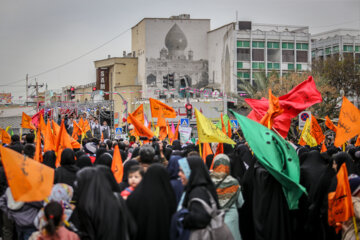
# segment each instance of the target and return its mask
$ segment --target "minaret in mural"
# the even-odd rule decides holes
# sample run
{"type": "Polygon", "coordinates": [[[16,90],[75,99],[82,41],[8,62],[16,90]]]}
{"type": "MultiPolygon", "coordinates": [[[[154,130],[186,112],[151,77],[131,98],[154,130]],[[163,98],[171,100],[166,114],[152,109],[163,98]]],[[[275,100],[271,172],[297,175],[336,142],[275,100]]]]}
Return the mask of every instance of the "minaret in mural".
{"type": "Polygon", "coordinates": [[[168,59],[174,60],[176,59],[180,59],[184,60],[186,59],[185,50],[187,46],[187,41],[186,37],[184,33],[176,23],[172,26],[172,27],[167,34],[165,38],[165,45],[168,50],[168,59]]]}

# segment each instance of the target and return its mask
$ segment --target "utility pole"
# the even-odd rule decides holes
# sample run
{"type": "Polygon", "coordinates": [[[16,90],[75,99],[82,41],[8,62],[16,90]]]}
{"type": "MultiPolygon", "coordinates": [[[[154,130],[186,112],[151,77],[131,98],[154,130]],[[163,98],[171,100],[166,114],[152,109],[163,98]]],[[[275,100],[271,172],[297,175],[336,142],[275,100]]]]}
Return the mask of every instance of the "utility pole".
{"type": "Polygon", "coordinates": [[[29,89],[28,84],[28,74],[26,74],[26,94],[25,103],[27,106],[28,98],[28,87],[29,89]]]}

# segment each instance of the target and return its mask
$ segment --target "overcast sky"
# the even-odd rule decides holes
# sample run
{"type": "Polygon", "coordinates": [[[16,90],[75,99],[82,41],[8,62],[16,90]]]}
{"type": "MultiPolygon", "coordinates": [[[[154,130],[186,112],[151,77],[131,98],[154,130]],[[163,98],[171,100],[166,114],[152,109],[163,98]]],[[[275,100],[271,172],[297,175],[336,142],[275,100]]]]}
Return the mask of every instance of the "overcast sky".
{"type": "MultiPolygon", "coordinates": [[[[95,70],[93,61],[103,59],[109,55],[113,57],[122,56],[123,50],[130,51],[131,47],[131,27],[138,23],[143,17],[159,17],[163,18],[184,13],[190,13],[192,18],[211,18],[211,30],[235,20],[237,10],[239,20],[250,20],[257,23],[304,25],[309,26],[311,33],[317,33],[341,27],[360,29],[360,0],[285,0],[281,1],[265,0],[158,0],[131,1],[115,0],[0,0],[0,92],[11,92],[17,101],[18,96],[25,96],[25,75],[33,76],[55,68],[57,69],[37,76],[38,83],[47,83],[50,89],[59,89],[63,86],[85,84],[95,81],[95,70]],[[81,56],[97,48],[98,49],[83,57],[81,56]],[[77,58],[72,63],[56,68],[77,58]],[[102,47],[99,47],[114,38],[114,40],[102,47]]],[[[34,79],[29,82],[34,84],[34,79]]]]}

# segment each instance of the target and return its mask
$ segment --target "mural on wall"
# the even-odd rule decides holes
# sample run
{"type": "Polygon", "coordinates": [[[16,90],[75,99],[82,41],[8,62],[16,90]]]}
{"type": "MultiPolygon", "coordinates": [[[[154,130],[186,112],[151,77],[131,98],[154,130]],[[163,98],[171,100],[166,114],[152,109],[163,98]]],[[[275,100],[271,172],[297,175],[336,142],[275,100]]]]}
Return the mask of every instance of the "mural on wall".
{"type": "Polygon", "coordinates": [[[146,84],[148,89],[152,91],[152,95],[157,95],[162,94],[165,92],[171,92],[175,97],[184,96],[182,93],[183,89],[188,87],[201,89],[209,84],[208,67],[208,60],[204,59],[194,59],[194,52],[197,49],[191,49],[191,47],[203,44],[200,42],[190,44],[189,39],[187,36],[177,23],[174,23],[167,31],[165,38],[161,40],[163,43],[162,49],[158,52],[159,56],[147,56],[146,61],[146,84]],[[174,74],[174,86],[167,86],[166,89],[163,85],[163,78],[169,74],[174,74]]]}

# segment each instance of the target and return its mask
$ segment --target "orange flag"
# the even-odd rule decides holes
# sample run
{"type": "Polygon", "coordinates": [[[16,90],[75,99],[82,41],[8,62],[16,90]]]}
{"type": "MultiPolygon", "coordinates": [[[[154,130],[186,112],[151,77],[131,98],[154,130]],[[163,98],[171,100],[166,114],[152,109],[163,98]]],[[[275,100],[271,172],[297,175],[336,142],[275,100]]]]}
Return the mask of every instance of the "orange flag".
{"type": "Polygon", "coordinates": [[[225,125],[223,119],[223,115],[221,112],[221,119],[222,131],[226,134],[227,134],[226,131],[225,125]]]}
{"type": "Polygon", "coordinates": [[[325,125],[330,129],[336,133],[337,128],[328,116],[325,116],[325,125]]]}
{"type": "Polygon", "coordinates": [[[354,216],[354,211],[352,202],[350,186],[349,185],[348,174],[346,164],[342,164],[337,174],[337,187],[335,192],[330,192],[328,195],[328,222],[330,226],[335,226],[339,223],[346,221],[351,217],[354,216]]]}
{"type": "Polygon", "coordinates": [[[46,128],[44,138],[44,152],[51,151],[55,151],[55,141],[54,136],[51,129],[50,122],[49,120],[46,125],[46,128]]]}
{"type": "Polygon", "coordinates": [[[57,136],[56,145],[57,156],[56,163],[56,167],[60,166],[61,154],[64,149],[68,148],[73,149],[72,145],[72,141],[65,128],[64,121],[65,120],[62,120],[59,133],[57,136]]]}
{"type": "Polygon", "coordinates": [[[149,98],[150,104],[152,118],[157,117],[160,115],[160,109],[161,109],[165,118],[176,118],[176,111],[171,107],[160,101],[155,99],[149,98]]]}
{"type": "Polygon", "coordinates": [[[327,150],[327,148],[324,141],[321,148],[321,153],[328,151],[327,150]]]}
{"type": "Polygon", "coordinates": [[[167,132],[169,140],[170,140],[171,142],[174,137],[174,133],[172,131],[168,121],[167,122],[167,132]]]}
{"type": "Polygon", "coordinates": [[[214,157],[212,161],[212,163],[210,169],[211,170],[213,170],[214,160],[215,157],[219,154],[224,153],[224,148],[223,143],[218,143],[218,145],[216,151],[214,155],[214,157]]]}
{"type": "Polygon", "coordinates": [[[180,119],[179,121],[178,119],[177,127],[176,125],[174,140],[178,140],[179,134],[179,133],[180,119]]]}
{"type": "Polygon", "coordinates": [[[84,128],[84,121],[82,117],[81,117],[78,124],[82,131],[84,128]]]}
{"type": "Polygon", "coordinates": [[[205,164],[206,164],[206,157],[211,154],[213,154],[212,150],[209,143],[205,142],[207,143],[203,143],[203,150],[202,157],[205,164]]]}
{"type": "Polygon", "coordinates": [[[43,158],[41,146],[41,133],[42,132],[38,131],[37,132],[36,146],[35,151],[34,160],[38,162],[43,162],[43,158]]]}
{"type": "Polygon", "coordinates": [[[322,130],[317,121],[315,117],[312,114],[311,119],[311,134],[315,139],[318,145],[325,140],[325,136],[323,134],[322,130]]]}
{"type": "Polygon", "coordinates": [[[31,123],[32,119],[32,118],[23,112],[22,115],[21,128],[33,129],[34,130],[36,129],[32,122],[31,123]]]}
{"type": "Polygon", "coordinates": [[[0,146],[1,156],[8,183],[15,201],[31,202],[36,201],[42,201],[50,195],[53,186],[54,178],[54,171],[53,169],[31,159],[8,148],[0,146]]]}
{"type": "Polygon", "coordinates": [[[133,126],[134,126],[134,130],[135,130],[137,135],[140,136],[144,136],[149,138],[149,139],[153,137],[154,136],[153,132],[146,127],[134,117],[133,117],[131,113],[129,113],[128,118],[133,126]]]}
{"type": "Polygon", "coordinates": [[[100,141],[103,142],[104,142],[104,139],[103,132],[101,132],[101,137],[100,141]]]}
{"type": "Polygon", "coordinates": [[[82,135],[82,131],[80,127],[76,122],[77,121],[73,120],[73,126],[72,139],[73,137],[76,141],[77,140],[79,135],[82,135]]]}
{"type": "Polygon", "coordinates": [[[166,126],[164,127],[160,127],[159,135],[159,139],[162,140],[164,140],[167,136],[167,127],[166,126]]]}
{"type": "Polygon", "coordinates": [[[10,144],[11,142],[11,137],[4,129],[0,128],[1,143],[2,142],[4,144],[10,144]]]}
{"type": "Polygon", "coordinates": [[[135,118],[143,124],[144,124],[144,117],[143,104],[141,104],[132,114],[135,118]]]}
{"type": "Polygon", "coordinates": [[[334,145],[337,147],[339,147],[345,143],[348,140],[359,134],[360,134],[360,110],[355,107],[346,97],[343,97],[343,100],[340,112],[337,129],[334,145]]]}
{"type": "Polygon", "coordinates": [[[122,182],[123,174],[123,166],[121,156],[118,145],[115,145],[114,151],[113,153],[113,157],[111,169],[115,178],[117,182],[118,183],[122,182]]]}
{"type": "Polygon", "coordinates": [[[228,120],[228,137],[231,138],[232,134],[232,132],[230,120],[228,120]]]}
{"type": "Polygon", "coordinates": [[[161,128],[162,127],[166,127],[166,121],[162,110],[160,107],[159,113],[157,117],[158,121],[157,119],[157,126],[161,128]]]}
{"type": "MultiPolygon", "coordinates": [[[[60,127],[53,119],[52,121],[52,126],[54,137],[55,135],[55,140],[56,140],[58,135],[60,131],[60,127]]],[[[56,142],[55,143],[56,145],[56,142]]]]}
{"type": "Polygon", "coordinates": [[[84,121],[83,132],[86,133],[89,131],[91,132],[90,124],[89,123],[87,119],[84,121]]]}
{"type": "Polygon", "coordinates": [[[43,135],[44,137],[45,135],[46,129],[46,125],[44,120],[43,115],[40,115],[39,125],[38,127],[43,135]]]}
{"type": "Polygon", "coordinates": [[[260,123],[270,129],[271,129],[272,126],[274,122],[274,118],[280,115],[284,112],[284,110],[280,105],[279,100],[280,99],[273,95],[271,89],[269,89],[269,107],[266,113],[261,120],[260,123]]]}
{"type": "Polygon", "coordinates": [[[360,146],[360,135],[357,136],[357,142],[356,140],[355,146],[360,146]]]}

